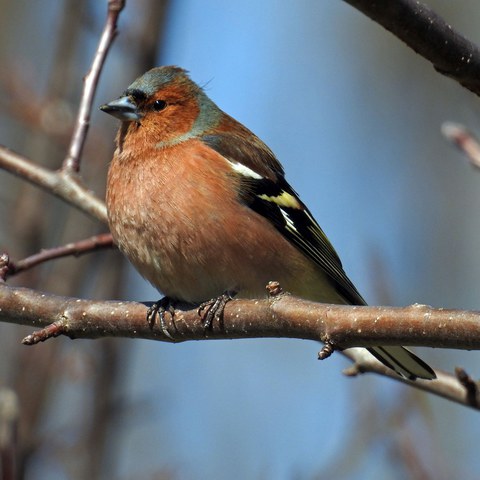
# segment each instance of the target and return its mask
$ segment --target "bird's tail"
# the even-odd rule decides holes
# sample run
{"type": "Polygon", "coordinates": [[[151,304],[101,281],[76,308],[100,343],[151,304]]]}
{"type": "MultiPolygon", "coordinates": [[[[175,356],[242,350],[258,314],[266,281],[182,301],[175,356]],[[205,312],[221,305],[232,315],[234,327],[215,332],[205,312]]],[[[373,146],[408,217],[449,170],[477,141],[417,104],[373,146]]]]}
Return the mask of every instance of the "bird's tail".
{"type": "Polygon", "coordinates": [[[404,347],[398,346],[390,346],[386,347],[374,347],[368,348],[368,351],[376,357],[381,362],[403,377],[412,380],[419,378],[431,380],[436,378],[436,375],[432,368],[409,350],[404,347]]]}

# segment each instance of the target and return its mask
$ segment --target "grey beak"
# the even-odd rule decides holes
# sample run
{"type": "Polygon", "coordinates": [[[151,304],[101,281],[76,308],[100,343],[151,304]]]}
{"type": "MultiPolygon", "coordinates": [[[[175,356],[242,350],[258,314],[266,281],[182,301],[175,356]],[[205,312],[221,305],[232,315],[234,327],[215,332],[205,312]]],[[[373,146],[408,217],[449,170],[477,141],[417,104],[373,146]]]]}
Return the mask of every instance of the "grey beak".
{"type": "Polygon", "coordinates": [[[142,116],[138,110],[138,108],[136,104],[130,96],[123,96],[119,98],[101,106],[100,110],[113,116],[117,118],[122,121],[136,121],[141,120],[142,116]]]}

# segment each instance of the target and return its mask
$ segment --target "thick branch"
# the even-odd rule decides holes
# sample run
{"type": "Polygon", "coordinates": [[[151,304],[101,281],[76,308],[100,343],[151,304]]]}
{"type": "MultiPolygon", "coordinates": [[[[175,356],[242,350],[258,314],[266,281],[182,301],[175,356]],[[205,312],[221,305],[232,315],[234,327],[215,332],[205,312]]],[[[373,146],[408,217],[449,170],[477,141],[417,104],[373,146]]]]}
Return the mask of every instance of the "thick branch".
{"type": "MultiPolygon", "coordinates": [[[[227,304],[222,329],[218,325],[206,332],[196,309],[176,309],[174,322],[166,325],[175,342],[211,338],[220,339],[277,337],[319,340],[332,343],[337,348],[380,345],[403,345],[463,349],[480,349],[480,312],[456,310],[434,309],[424,305],[414,305],[406,307],[364,307],[320,304],[285,295],[266,300],[233,300],[227,304]]],[[[59,297],[23,288],[15,288],[2,284],[0,288],[0,321],[42,327],[61,320],[64,325],[63,333],[72,338],[94,338],[114,336],[172,341],[164,336],[159,329],[151,330],[146,321],[146,306],[141,303],[109,301],[96,301],[59,297]]]]}
{"type": "Polygon", "coordinates": [[[419,1],[413,0],[344,0],[384,27],[403,41],[416,52],[431,62],[437,71],[454,79],[466,88],[480,96],[480,51],[476,45],[457,32],[437,14],[419,1]]]}
{"type": "MultiPolygon", "coordinates": [[[[233,300],[227,304],[221,326],[215,323],[210,331],[205,329],[196,309],[176,309],[173,322],[170,315],[166,314],[166,326],[171,338],[165,335],[158,324],[151,330],[146,320],[147,307],[141,303],[108,301],[101,302],[47,295],[30,289],[10,287],[0,283],[0,321],[35,326],[43,328],[24,339],[24,343],[33,344],[58,335],[65,335],[71,338],[97,338],[109,336],[150,339],[171,342],[181,342],[191,340],[278,337],[296,338],[331,342],[337,349],[355,346],[406,344],[468,349],[480,349],[480,313],[438,309],[418,305],[402,308],[370,307],[359,307],[319,304],[284,295],[264,300],[233,300]]],[[[437,371],[438,380],[412,382],[401,378],[360,349],[350,349],[343,353],[356,363],[345,373],[352,375],[364,372],[374,372],[465,405],[479,408],[478,395],[472,394],[472,388],[466,388],[465,383],[453,376],[437,371]]]]}

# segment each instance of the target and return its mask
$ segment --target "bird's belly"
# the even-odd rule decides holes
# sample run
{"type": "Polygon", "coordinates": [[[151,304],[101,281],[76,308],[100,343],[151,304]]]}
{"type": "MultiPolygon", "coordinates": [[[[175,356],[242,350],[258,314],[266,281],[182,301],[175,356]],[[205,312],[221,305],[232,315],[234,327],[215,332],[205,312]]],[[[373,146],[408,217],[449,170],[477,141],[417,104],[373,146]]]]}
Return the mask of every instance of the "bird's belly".
{"type": "Polygon", "coordinates": [[[284,290],[309,299],[343,304],[324,274],[310,263],[305,264],[304,256],[263,219],[254,212],[248,211],[234,219],[222,217],[221,210],[211,209],[208,215],[200,214],[195,219],[190,216],[196,212],[170,210],[176,214],[164,216],[161,222],[149,217],[148,209],[131,216],[121,215],[122,220],[111,222],[114,238],[119,247],[140,273],[162,293],[172,298],[190,302],[200,302],[217,296],[226,291],[237,291],[241,297],[258,298],[266,296],[266,284],[272,280],[279,281],[284,290]],[[264,234],[259,238],[255,234],[258,221],[262,224],[264,234]]]}
{"type": "Polygon", "coordinates": [[[270,222],[240,202],[224,159],[219,158],[214,172],[206,172],[198,170],[198,163],[202,160],[192,152],[180,161],[167,154],[154,164],[132,163],[130,172],[126,173],[120,161],[111,163],[107,188],[107,207],[110,227],[115,242],[139,272],[159,290],[171,298],[192,302],[200,302],[217,296],[228,290],[250,297],[261,297],[266,295],[265,285],[272,280],[279,281],[284,289],[294,294],[314,300],[343,303],[324,272],[281,235],[270,222]],[[203,176],[215,178],[215,182],[207,181],[203,176]],[[224,167],[225,173],[217,174],[224,167]]]}

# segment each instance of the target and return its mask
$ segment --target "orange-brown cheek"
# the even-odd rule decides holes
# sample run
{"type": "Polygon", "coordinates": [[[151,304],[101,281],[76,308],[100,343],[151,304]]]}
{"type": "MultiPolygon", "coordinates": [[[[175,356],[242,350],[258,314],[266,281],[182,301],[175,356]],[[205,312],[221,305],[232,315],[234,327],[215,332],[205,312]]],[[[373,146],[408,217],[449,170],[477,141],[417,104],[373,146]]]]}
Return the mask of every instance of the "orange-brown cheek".
{"type": "Polygon", "coordinates": [[[166,126],[165,133],[165,137],[161,140],[168,142],[174,140],[176,137],[181,136],[189,132],[192,128],[199,113],[199,108],[195,103],[191,102],[191,105],[183,105],[178,108],[172,106],[170,112],[168,110],[164,113],[168,113],[168,118],[162,120],[162,124],[166,126]]]}
{"type": "MultiPolygon", "coordinates": [[[[141,123],[142,128],[158,143],[163,142],[168,144],[174,142],[176,138],[183,136],[191,130],[200,112],[195,96],[186,96],[184,92],[177,97],[173,91],[169,90],[168,94],[167,107],[163,110],[159,112],[150,111],[146,114],[141,123]]],[[[165,93],[159,93],[158,98],[162,97],[165,93]]]]}

